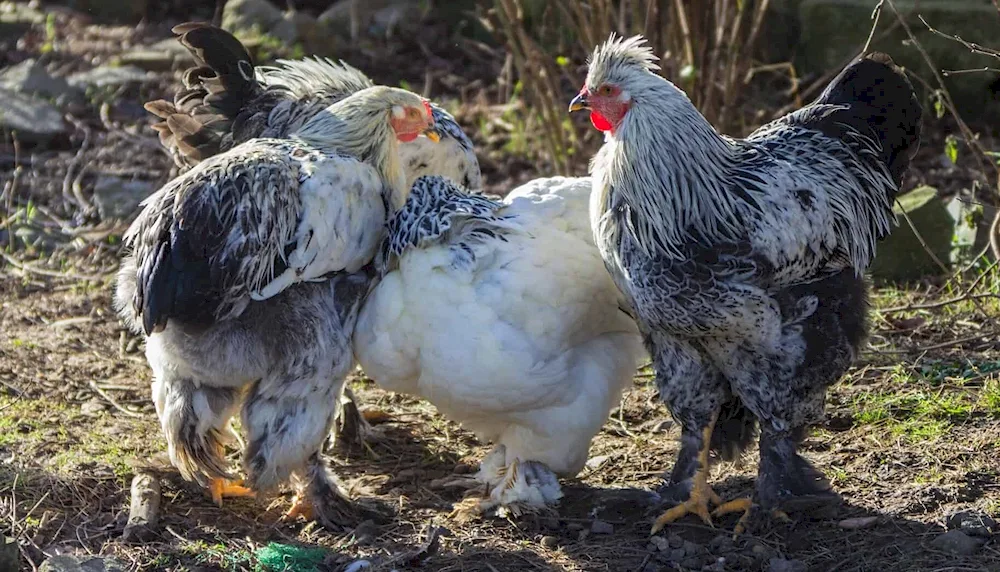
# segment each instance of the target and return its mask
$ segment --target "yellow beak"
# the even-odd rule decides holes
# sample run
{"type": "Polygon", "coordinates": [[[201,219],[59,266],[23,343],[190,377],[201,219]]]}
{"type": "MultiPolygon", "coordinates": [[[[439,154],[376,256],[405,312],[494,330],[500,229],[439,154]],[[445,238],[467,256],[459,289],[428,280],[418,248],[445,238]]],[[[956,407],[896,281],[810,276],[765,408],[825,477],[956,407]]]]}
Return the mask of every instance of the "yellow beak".
{"type": "Polygon", "coordinates": [[[431,126],[422,133],[427,137],[427,138],[436,143],[440,141],[441,137],[441,133],[436,126],[431,126]]]}
{"type": "Polygon", "coordinates": [[[571,101],[569,105],[568,111],[573,112],[581,110],[590,109],[586,94],[581,92],[575,97],[571,101]]]}

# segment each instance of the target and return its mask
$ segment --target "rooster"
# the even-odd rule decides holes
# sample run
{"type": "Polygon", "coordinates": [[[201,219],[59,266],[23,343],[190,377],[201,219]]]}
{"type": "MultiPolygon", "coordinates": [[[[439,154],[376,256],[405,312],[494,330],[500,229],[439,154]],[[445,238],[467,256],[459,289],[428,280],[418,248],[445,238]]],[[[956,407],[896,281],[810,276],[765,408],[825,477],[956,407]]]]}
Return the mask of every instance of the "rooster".
{"type": "Polygon", "coordinates": [[[616,282],[629,299],[653,359],[660,396],[682,428],[681,448],[664,493],[680,503],[657,518],[652,532],[691,512],[710,524],[711,516],[743,511],[735,532],[743,531],[755,505],[778,518],[787,511],[838,500],[823,475],[796,451],[807,427],[822,416],[826,389],[843,375],[856,356],[867,333],[867,288],[862,275],[874,256],[876,241],[889,233],[895,222],[891,207],[918,143],[922,110],[904,73],[884,54],[867,54],[844,69],[812,104],[764,126],[742,140],[719,135],[680,89],[655,73],[655,57],[641,36],[625,39],[612,37],[592,54],[584,87],[570,105],[570,111],[589,109],[593,125],[605,133],[605,143],[592,162],[591,222],[599,250],[616,282]],[[723,503],[708,484],[709,450],[731,461],[753,441],[759,426],[760,461],[754,496],[723,503]]]}
{"type": "Polygon", "coordinates": [[[573,476],[583,468],[592,439],[631,380],[644,353],[636,322],[620,309],[621,297],[594,245],[586,214],[590,179],[542,178],[512,191],[503,202],[471,194],[441,177],[419,177],[404,207],[393,216],[382,251],[375,261],[382,277],[361,310],[354,338],[354,352],[364,371],[384,389],[420,396],[494,446],[471,484],[482,484],[487,492],[456,507],[455,516],[465,519],[499,506],[514,513],[546,507],[562,497],[557,475],[573,476]]]}
{"type": "MultiPolygon", "coordinates": [[[[184,72],[183,79],[184,88],[176,94],[172,103],[164,100],[148,101],[146,109],[163,120],[153,126],[179,168],[186,169],[204,159],[253,138],[285,138],[313,116],[346,96],[374,85],[365,74],[345,63],[317,57],[298,60],[277,60],[277,66],[255,67],[249,53],[239,40],[227,31],[206,23],[188,22],[174,27],[173,31],[196,60],[196,65],[184,72]]],[[[471,141],[450,114],[432,102],[431,107],[440,141],[435,144],[422,137],[399,149],[407,176],[407,189],[420,175],[443,175],[468,188],[479,189],[482,184],[480,169],[471,141]]]]}
{"type": "Polygon", "coordinates": [[[387,219],[406,199],[405,173],[398,158],[397,144],[414,141],[434,125],[429,104],[417,95],[395,88],[371,87],[348,96],[312,117],[285,139],[252,139],[203,161],[150,196],[123,239],[127,251],[118,275],[116,307],[130,329],[147,336],[146,355],[153,372],[152,394],[171,460],[185,478],[209,486],[214,500],[269,490],[291,478],[297,494],[289,517],[300,514],[334,527],[353,514],[320,453],[332,424],[338,396],[354,363],[350,342],[359,309],[373,277],[370,265],[384,234],[387,219]],[[232,483],[222,449],[231,418],[241,406],[246,445],[242,455],[247,487],[232,483]]]}

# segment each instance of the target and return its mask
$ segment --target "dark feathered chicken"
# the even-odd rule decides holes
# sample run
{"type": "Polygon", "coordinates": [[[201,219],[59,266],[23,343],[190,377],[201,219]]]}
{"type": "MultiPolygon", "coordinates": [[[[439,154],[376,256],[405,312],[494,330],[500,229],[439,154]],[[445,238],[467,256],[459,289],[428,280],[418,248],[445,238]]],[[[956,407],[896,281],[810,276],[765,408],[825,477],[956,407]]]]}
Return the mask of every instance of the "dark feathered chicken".
{"type": "MultiPolygon", "coordinates": [[[[349,95],[374,84],[365,74],[345,63],[316,57],[297,60],[279,60],[275,67],[255,67],[245,47],[229,32],[205,23],[190,22],[173,27],[180,41],[193,55],[197,64],[183,74],[184,88],[175,95],[173,103],[161,100],[146,103],[146,109],[164,120],[153,127],[159,131],[161,141],[182,169],[253,138],[285,138],[318,112],[349,95]]],[[[480,169],[471,141],[452,116],[432,102],[431,107],[439,143],[418,139],[400,149],[401,163],[407,173],[407,188],[421,175],[444,175],[469,189],[479,189],[482,183],[480,169]]]]}
{"type": "MultiPolygon", "coordinates": [[[[722,503],[706,482],[710,448],[730,460],[751,442],[759,423],[761,456],[755,498],[766,509],[778,511],[836,498],[820,473],[795,451],[807,427],[822,415],[826,390],[848,369],[866,336],[868,304],[862,275],[874,255],[876,241],[887,234],[895,222],[890,208],[919,139],[921,108],[907,79],[885,54],[871,54],[849,65],[811,105],[760,128],[745,140],[720,136],[678,88],[655,73],[655,57],[642,38],[612,39],[594,51],[585,86],[569,109],[589,109],[594,126],[606,133],[606,142],[594,160],[591,216],[595,239],[616,282],[631,301],[655,364],[660,395],[682,428],[682,446],[666,490],[683,503],[660,516],[652,530],[691,512],[709,521],[709,503],[722,503]]],[[[740,499],[717,508],[715,514],[744,510],[738,531],[749,513],[751,499],[740,499]]]]}

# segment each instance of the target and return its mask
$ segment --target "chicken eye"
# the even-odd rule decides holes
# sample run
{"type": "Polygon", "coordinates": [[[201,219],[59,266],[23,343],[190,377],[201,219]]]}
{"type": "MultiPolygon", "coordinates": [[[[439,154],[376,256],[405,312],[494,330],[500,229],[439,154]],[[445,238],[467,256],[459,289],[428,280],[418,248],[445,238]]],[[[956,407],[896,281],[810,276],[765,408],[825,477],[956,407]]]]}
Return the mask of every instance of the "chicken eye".
{"type": "Polygon", "coordinates": [[[609,96],[613,95],[613,88],[609,85],[605,84],[598,88],[598,94],[602,96],[609,96]]]}

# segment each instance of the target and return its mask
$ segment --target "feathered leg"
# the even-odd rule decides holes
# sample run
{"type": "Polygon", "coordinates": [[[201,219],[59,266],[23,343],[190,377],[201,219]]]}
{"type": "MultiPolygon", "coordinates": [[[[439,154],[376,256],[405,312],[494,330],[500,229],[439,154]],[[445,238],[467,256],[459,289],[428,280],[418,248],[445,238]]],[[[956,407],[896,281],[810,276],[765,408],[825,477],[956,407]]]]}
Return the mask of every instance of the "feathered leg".
{"type": "Polygon", "coordinates": [[[194,480],[208,488],[215,503],[221,507],[223,497],[252,496],[252,491],[229,481],[234,477],[230,474],[224,452],[224,444],[231,439],[229,423],[238,408],[241,388],[214,387],[177,377],[173,371],[155,366],[159,363],[153,358],[155,382],[151,385],[154,402],[168,446],[170,460],[186,480],[194,480]]]}
{"type": "Polygon", "coordinates": [[[711,524],[709,504],[721,505],[721,500],[708,484],[709,464],[709,450],[714,426],[725,398],[725,389],[719,372],[709,363],[705,361],[699,351],[689,343],[664,334],[653,333],[647,341],[647,348],[655,358],[656,379],[661,398],[667,405],[672,415],[682,426],[681,447],[667,486],[663,491],[664,496],[672,497],[681,503],[658,516],[652,527],[651,534],[655,534],[667,524],[689,514],[697,514],[706,524],[711,524]]]}
{"type": "Polygon", "coordinates": [[[495,447],[482,462],[475,479],[484,485],[484,495],[476,494],[458,503],[450,515],[460,521],[466,521],[480,516],[495,508],[499,507],[515,516],[527,513],[535,513],[558,501],[563,496],[557,475],[546,465],[537,461],[522,460],[516,456],[507,462],[507,448],[502,444],[495,447]]]}
{"type": "Polygon", "coordinates": [[[379,410],[371,410],[361,411],[358,405],[358,400],[349,386],[345,385],[342,396],[340,397],[335,424],[332,435],[333,444],[336,449],[342,450],[354,447],[367,447],[370,443],[377,442],[382,438],[382,432],[372,426],[371,421],[382,421],[389,417],[389,413],[379,410]]]}

